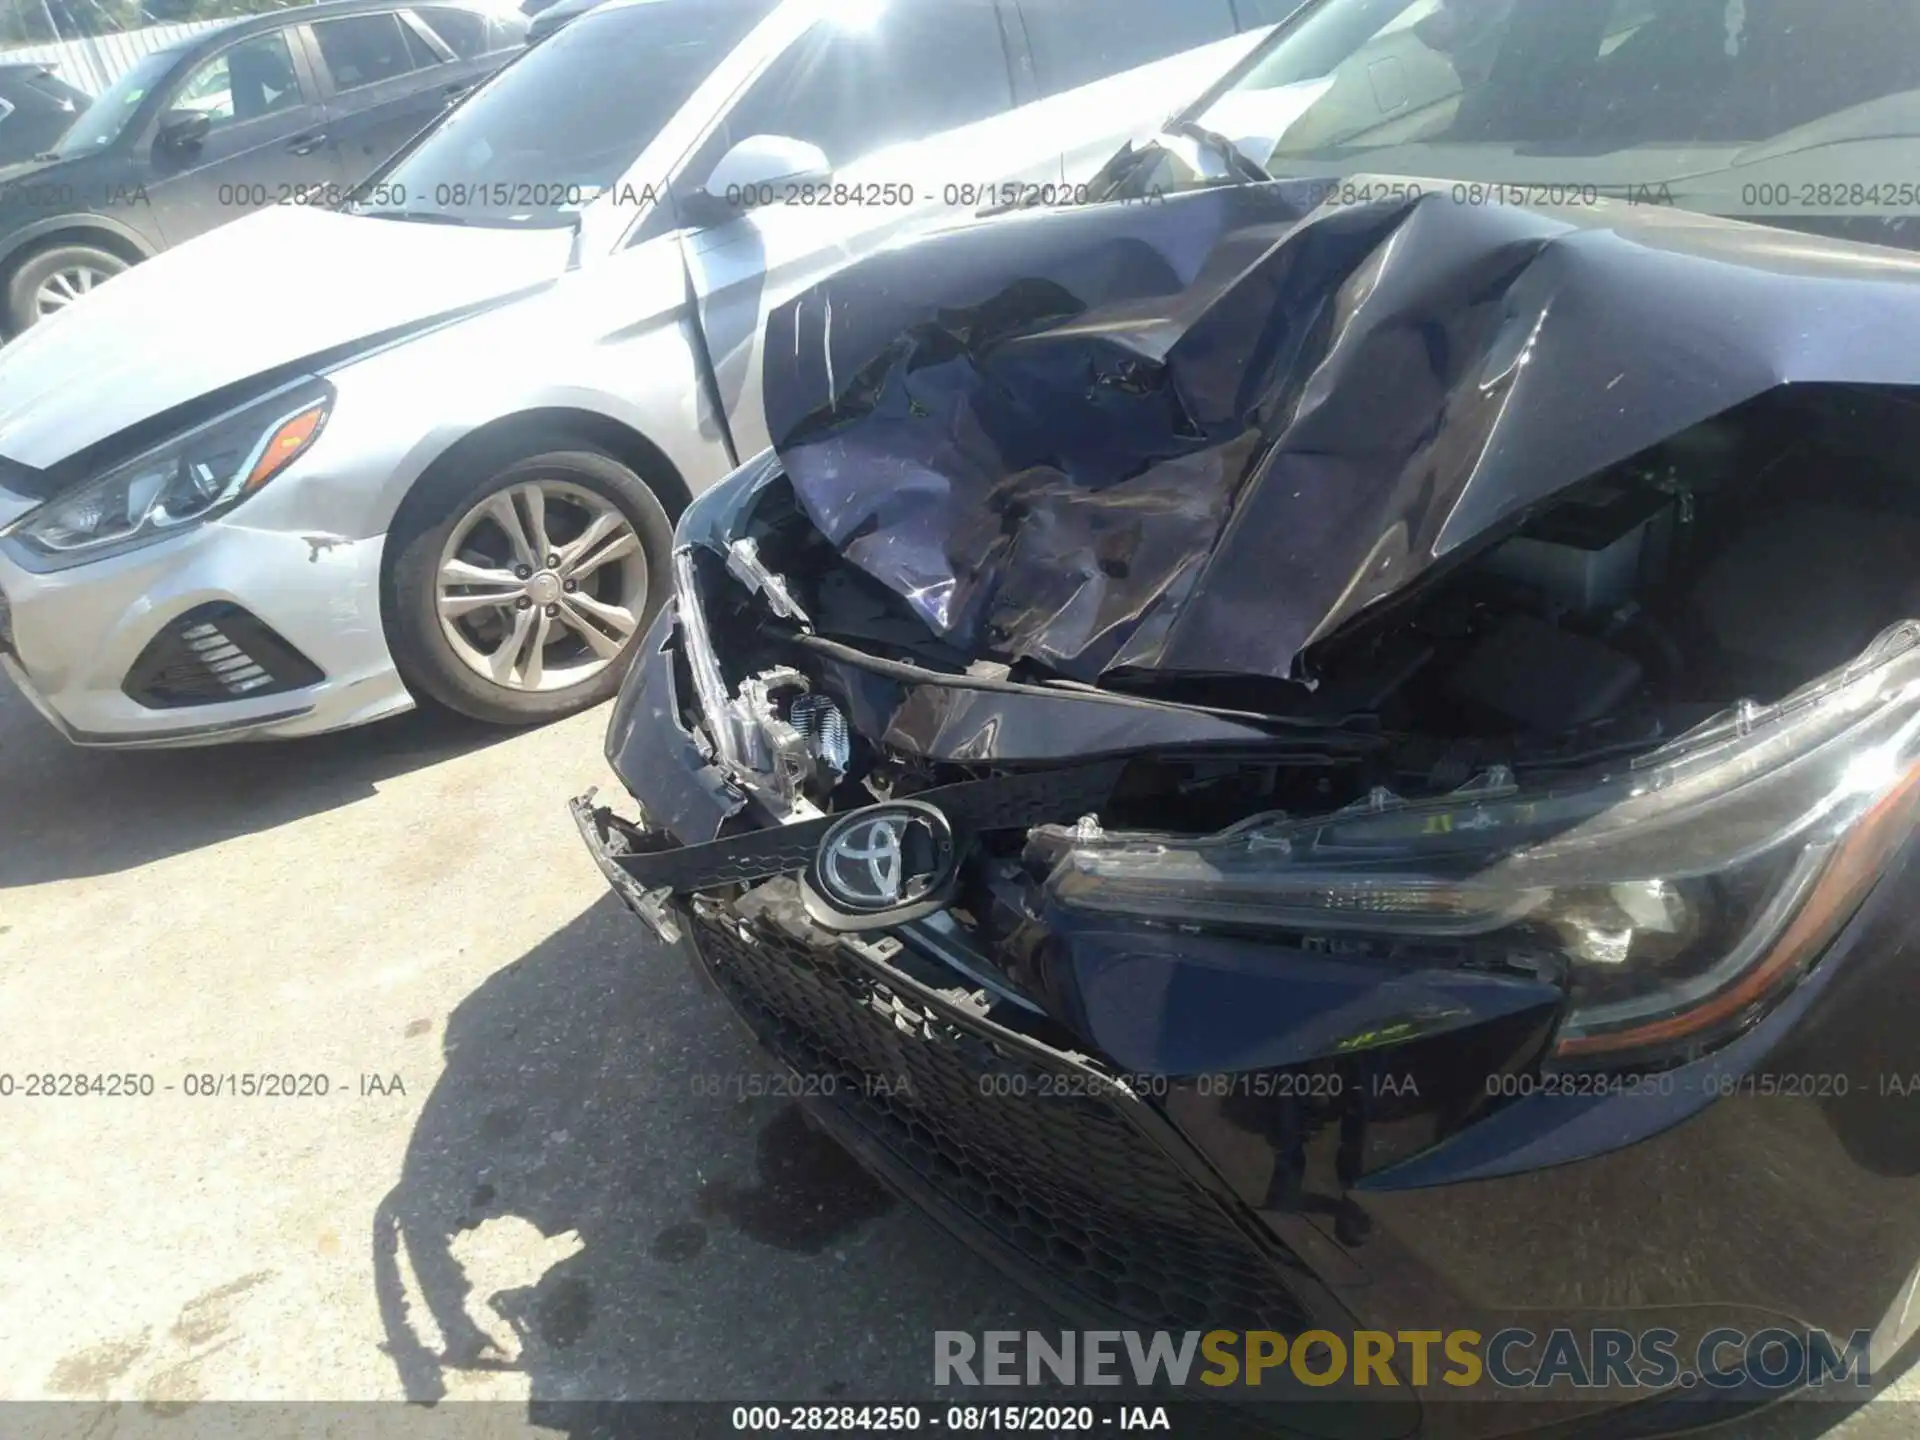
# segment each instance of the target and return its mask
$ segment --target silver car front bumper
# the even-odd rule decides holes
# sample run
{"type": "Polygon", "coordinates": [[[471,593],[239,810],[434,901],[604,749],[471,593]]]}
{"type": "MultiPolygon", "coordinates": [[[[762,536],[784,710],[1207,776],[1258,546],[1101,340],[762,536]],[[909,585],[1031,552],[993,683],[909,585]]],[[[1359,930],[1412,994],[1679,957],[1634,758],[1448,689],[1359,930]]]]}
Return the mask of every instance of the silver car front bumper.
{"type": "Polygon", "coordinates": [[[247,527],[231,518],[202,526],[159,545],[60,571],[32,572],[0,547],[0,591],[6,598],[6,626],[0,630],[0,666],[56,730],[78,745],[143,748],[217,743],[240,738],[290,737],[344,728],[412,708],[413,701],[395,672],[380,623],[379,578],[384,536],[361,540],[247,527]],[[240,607],[310,661],[322,678],[296,689],[157,707],[127,693],[128,676],[150,644],[191,611],[216,603],[240,607]]]}

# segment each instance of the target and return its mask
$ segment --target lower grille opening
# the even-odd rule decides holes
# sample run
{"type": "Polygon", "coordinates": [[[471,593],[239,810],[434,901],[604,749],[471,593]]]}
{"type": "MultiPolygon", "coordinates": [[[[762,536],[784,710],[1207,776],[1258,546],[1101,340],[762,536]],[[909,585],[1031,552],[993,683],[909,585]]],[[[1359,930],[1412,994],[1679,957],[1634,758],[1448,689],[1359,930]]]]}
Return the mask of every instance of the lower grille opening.
{"type": "Polygon", "coordinates": [[[1255,1241],[1215,1195],[1173,1158],[1143,1101],[1109,1093],[1072,1062],[944,1012],[905,985],[897,987],[821,931],[802,939],[793,882],[776,880],[750,893],[736,908],[697,899],[691,919],[705,968],[764,1045],[799,1074],[924,1193],[1009,1257],[1047,1275],[1066,1297],[1154,1328],[1184,1329],[1211,1325],[1298,1333],[1311,1324],[1285,1279],[1282,1259],[1255,1241]]]}
{"type": "Polygon", "coordinates": [[[220,602],[200,606],[176,618],[145,648],[130,670],[122,687],[125,694],[145,707],[167,709],[244,699],[306,688],[325,678],[320,668],[257,617],[235,604],[220,602]]]}

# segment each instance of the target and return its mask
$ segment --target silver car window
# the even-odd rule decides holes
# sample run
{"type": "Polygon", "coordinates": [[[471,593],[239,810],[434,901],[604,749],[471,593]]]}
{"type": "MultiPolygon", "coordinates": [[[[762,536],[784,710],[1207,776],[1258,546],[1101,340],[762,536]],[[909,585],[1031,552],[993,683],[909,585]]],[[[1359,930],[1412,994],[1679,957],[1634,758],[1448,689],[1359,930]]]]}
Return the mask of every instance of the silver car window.
{"type": "Polygon", "coordinates": [[[444,224],[562,226],[623,175],[663,127],[765,12],[759,0],[698,0],[694,2],[609,6],[590,11],[520,57],[425,136],[380,178],[357,212],[444,224]]]}
{"type": "Polygon", "coordinates": [[[1005,42],[993,0],[893,0],[860,20],[834,19],[820,23],[767,69],[730,113],[710,160],[715,163],[729,145],[752,134],[781,135],[814,143],[837,168],[887,146],[917,140],[1006,112],[1013,102],[1005,42]]]}

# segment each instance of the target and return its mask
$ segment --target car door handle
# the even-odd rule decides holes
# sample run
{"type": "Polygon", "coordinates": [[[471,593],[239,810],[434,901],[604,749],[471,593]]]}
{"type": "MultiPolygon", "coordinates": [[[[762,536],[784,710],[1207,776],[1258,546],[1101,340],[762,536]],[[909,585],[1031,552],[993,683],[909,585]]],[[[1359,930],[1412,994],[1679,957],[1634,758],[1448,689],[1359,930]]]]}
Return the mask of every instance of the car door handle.
{"type": "Polygon", "coordinates": [[[325,132],[312,132],[298,135],[289,140],[286,146],[287,151],[296,155],[306,155],[312,153],[326,143],[327,137],[325,132]]]}

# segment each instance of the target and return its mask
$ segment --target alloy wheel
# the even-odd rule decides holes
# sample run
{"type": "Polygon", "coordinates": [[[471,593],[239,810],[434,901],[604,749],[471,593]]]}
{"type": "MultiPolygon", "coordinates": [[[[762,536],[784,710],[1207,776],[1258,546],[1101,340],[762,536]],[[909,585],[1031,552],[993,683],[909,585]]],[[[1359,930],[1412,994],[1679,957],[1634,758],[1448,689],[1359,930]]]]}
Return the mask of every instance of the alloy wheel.
{"type": "Polygon", "coordinates": [[[43,280],[35,294],[35,305],[38,316],[44,318],[66,307],[112,277],[108,271],[86,264],[71,264],[54,271],[43,280]]]}
{"type": "Polygon", "coordinates": [[[577,484],[540,479],[497,491],[478,502],[454,525],[440,557],[435,586],[436,607],[441,629],[456,656],[475,673],[507,689],[552,692],[594,678],[620,655],[638,627],[648,590],[648,570],[643,548],[633,525],[612,501],[577,484]]]}

